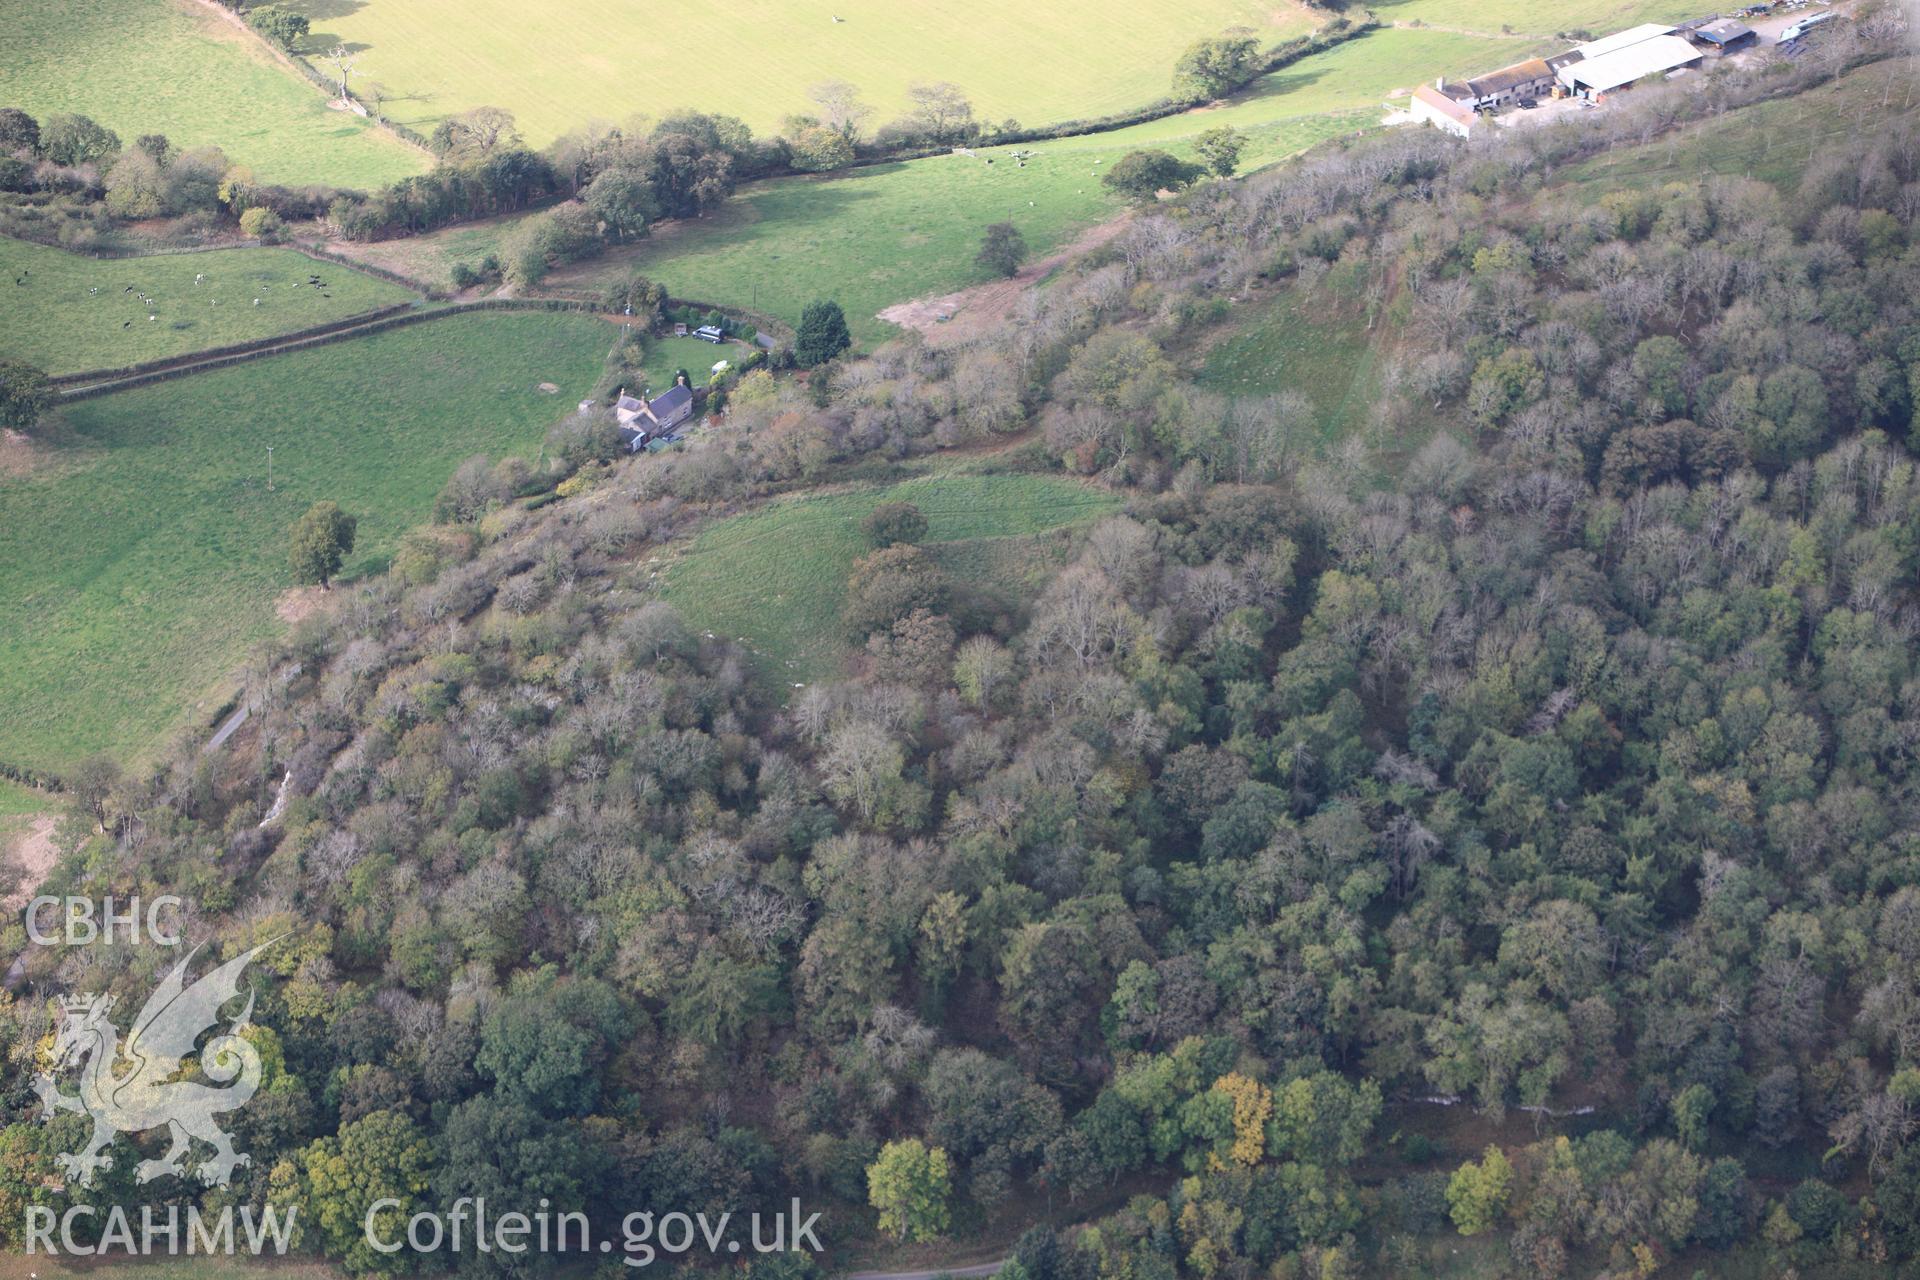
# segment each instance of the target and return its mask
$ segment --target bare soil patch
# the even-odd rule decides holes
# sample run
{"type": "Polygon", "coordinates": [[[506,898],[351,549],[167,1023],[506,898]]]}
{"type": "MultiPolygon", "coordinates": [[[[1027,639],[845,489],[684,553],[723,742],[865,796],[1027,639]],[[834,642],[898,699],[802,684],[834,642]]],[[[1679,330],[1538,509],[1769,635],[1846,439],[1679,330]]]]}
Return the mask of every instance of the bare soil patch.
{"type": "Polygon", "coordinates": [[[37,448],[31,437],[11,429],[0,429],[0,475],[18,476],[27,474],[35,468],[37,448]]]}
{"type": "Polygon", "coordinates": [[[0,909],[10,913],[18,910],[28,902],[52,868],[59,854],[53,838],[57,820],[53,814],[41,814],[32,818],[26,830],[0,860],[0,882],[10,882],[14,888],[0,902],[0,909]]]}
{"type": "Polygon", "coordinates": [[[329,594],[316,585],[286,589],[276,598],[275,611],[280,620],[289,625],[295,625],[322,610],[326,604],[329,594]]]}
{"type": "Polygon", "coordinates": [[[1022,295],[1058,267],[1109,242],[1128,222],[1127,214],[1089,229],[1063,249],[1047,257],[1029,262],[1014,277],[973,286],[955,292],[903,302],[877,313],[880,319],[921,332],[932,345],[957,345],[985,335],[1003,326],[1012,316],[1022,295]]]}

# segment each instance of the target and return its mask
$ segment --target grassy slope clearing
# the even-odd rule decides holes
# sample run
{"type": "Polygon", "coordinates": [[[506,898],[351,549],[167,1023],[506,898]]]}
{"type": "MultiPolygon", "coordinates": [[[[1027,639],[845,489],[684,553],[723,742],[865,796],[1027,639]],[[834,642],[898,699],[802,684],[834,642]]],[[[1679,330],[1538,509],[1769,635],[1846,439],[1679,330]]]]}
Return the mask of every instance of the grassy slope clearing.
{"type": "Polygon", "coordinates": [[[720,523],[698,535],[668,568],[665,595],[696,626],[749,642],[773,676],[806,682],[831,676],[846,650],[840,618],[845,582],[854,560],[868,550],[858,524],[881,501],[907,501],[918,505],[929,521],[928,548],[955,577],[994,591],[1021,590],[1048,561],[1045,544],[1047,531],[1089,521],[1119,505],[1115,498],[1070,480],[1050,476],[939,474],[885,486],[815,497],[788,499],[720,523]]]}
{"type": "Polygon", "coordinates": [[[1744,108],[1712,122],[1691,125],[1646,145],[1620,148],[1570,169],[1556,179],[1586,185],[1596,198],[1610,190],[1658,186],[1673,182],[1697,184],[1708,174],[1746,176],[1784,187],[1796,183],[1823,143],[1837,134],[1858,132],[1868,120],[1876,128],[1920,106],[1920,58],[1905,55],[1860,67],[1801,94],[1744,108]]]}
{"type": "Polygon", "coordinates": [[[6,779],[0,779],[0,820],[16,818],[41,812],[50,807],[46,793],[6,779]]]}
{"type": "Polygon", "coordinates": [[[0,6],[0,103],[22,107],[40,117],[57,111],[87,114],[116,131],[128,145],[137,135],[160,131],[180,146],[220,145],[232,160],[252,167],[259,179],[295,185],[377,186],[428,168],[427,156],[356,115],[326,109],[322,93],[291,70],[277,63],[249,37],[189,0],[6,0],[0,6]]]}
{"type": "MultiPolygon", "coordinates": [[[[782,179],[752,185],[711,219],[665,226],[650,241],[556,274],[553,283],[586,288],[636,269],[684,295],[755,307],[794,322],[807,302],[822,296],[841,300],[858,341],[870,344],[893,332],[875,313],[894,303],[967,286],[983,278],[972,262],[984,226],[1002,218],[1016,222],[1036,254],[1051,253],[1126,206],[1099,185],[1102,168],[1134,148],[1157,146],[1188,153],[1193,135],[1227,124],[1248,134],[1243,169],[1272,163],[1327,138],[1373,124],[1387,93],[1415,85],[1441,68],[1452,74],[1483,68],[1547,45],[1431,31],[1386,29],[1311,57],[1266,78],[1229,107],[1191,112],[1119,131],[1040,144],[1023,169],[1004,147],[875,167],[838,177],[782,179]]],[[[496,248],[509,224],[499,221],[407,240],[342,249],[420,279],[445,281],[455,261],[474,263],[496,248]]]]}
{"type": "Polygon", "coordinates": [[[1314,405],[1325,440],[1332,441],[1360,427],[1379,387],[1380,357],[1357,304],[1320,292],[1304,297],[1290,290],[1259,303],[1234,320],[1235,328],[1207,352],[1200,373],[1201,384],[1230,396],[1263,395],[1291,389],[1305,394],[1314,405]]]}
{"type": "Polygon", "coordinates": [[[309,503],[332,498],[361,519],[352,571],[378,569],[403,530],[421,519],[457,462],[474,453],[536,452],[544,429],[592,386],[608,343],[605,323],[577,315],[471,314],[185,378],[69,406],[72,442],[49,449],[35,472],[0,485],[0,739],[9,760],[56,769],[101,748],[136,756],[175,724],[209,715],[227,691],[220,683],[252,643],[275,630],[273,597],[289,584],[285,532],[309,503]],[[264,489],[265,445],[275,444],[273,493],[264,489]],[[559,383],[561,395],[540,394],[540,381],[559,383]]]}
{"type": "Polygon", "coordinates": [[[728,5],[637,5],[628,0],[572,0],[566,5],[530,5],[521,0],[287,0],[287,8],[312,16],[316,48],[338,39],[363,47],[359,73],[387,89],[394,117],[425,132],[447,115],[482,104],[513,110],[528,139],[539,145],[594,118],[615,120],[683,107],[736,115],[760,132],[773,132],[786,115],[810,110],[808,87],[834,77],[859,85],[882,121],[905,113],[910,82],[948,80],[968,91],[981,118],[1039,123],[1109,114],[1151,102],[1167,93],[1174,61],[1187,44],[1238,23],[1253,27],[1266,45],[1310,31],[1317,21],[1298,3],[1207,0],[1171,5],[1148,0],[1058,0],[1040,6],[1018,0],[972,0],[961,6],[930,0],[836,0],[830,4],[750,0],[728,5]]]}
{"type": "Polygon", "coordinates": [[[0,335],[0,355],[24,359],[56,374],[125,366],[281,334],[371,311],[409,298],[408,291],[374,277],[278,248],[249,248],[112,260],[103,260],[0,237],[0,275],[10,323],[0,335]],[[317,290],[303,283],[317,273],[326,287],[317,290]],[[139,293],[155,300],[151,314],[139,293]]]}

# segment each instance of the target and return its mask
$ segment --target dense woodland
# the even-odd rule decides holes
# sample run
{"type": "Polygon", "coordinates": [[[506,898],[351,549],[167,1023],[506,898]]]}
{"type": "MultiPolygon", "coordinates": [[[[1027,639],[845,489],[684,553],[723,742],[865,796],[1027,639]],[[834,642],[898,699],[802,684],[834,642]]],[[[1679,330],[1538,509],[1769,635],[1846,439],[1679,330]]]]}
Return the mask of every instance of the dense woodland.
{"type": "MultiPolygon", "coordinates": [[[[68,857],[47,891],[185,896],[191,935],[226,953],[287,933],[258,963],[254,1022],[268,1083],[233,1122],[253,1162],[222,1197],[301,1202],[306,1246],[359,1271],[408,1267],[363,1245],[358,1221],[376,1195],[442,1207],[465,1195],[593,1210],[827,1207],[831,1235],[928,1237],[1019,1205],[1092,1227],[1020,1240],[1017,1280],[1441,1274],[1469,1236],[1477,1275],[1715,1274],[1733,1249],[1768,1274],[1888,1274],[1920,1263],[1920,710],[1915,573],[1920,567],[1920,129],[1909,114],[1829,140],[1789,184],[1685,173],[1635,190],[1561,184],[1566,166],[1886,57],[1902,37],[1887,13],[1772,75],[1653,90],[1605,117],[1468,146],[1424,130],[1364,139],[1152,211],[1046,291],[1004,337],[949,351],[905,340],[797,383],[754,373],[734,392],[726,425],[681,453],[608,464],[592,423],[558,429],[548,452],[581,467],[565,499],[529,510],[477,465],[381,579],[351,585],[259,683],[266,710],[232,748],[77,779],[68,857]],[[1126,496],[1035,601],[946,578],[916,542],[912,512],[887,511],[848,587],[848,678],[792,690],[655,598],[648,551],[759,495],[914,454],[1031,431],[1004,465],[1068,469],[1126,496]],[[1227,399],[1191,383],[1173,345],[1254,292],[1312,307],[1338,290],[1395,344],[1368,433],[1327,448],[1304,396],[1227,399]]],[[[54,1012],[31,994],[6,1002],[12,1072],[0,1145],[0,1233],[28,1202],[63,1203],[47,1176],[73,1121],[37,1124],[27,1079],[54,1012]]],[[[109,986],[136,1008],[170,952],[29,952],[34,991],[109,986]]],[[[107,1194],[141,1200],[122,1158],[107,1194]]]]}

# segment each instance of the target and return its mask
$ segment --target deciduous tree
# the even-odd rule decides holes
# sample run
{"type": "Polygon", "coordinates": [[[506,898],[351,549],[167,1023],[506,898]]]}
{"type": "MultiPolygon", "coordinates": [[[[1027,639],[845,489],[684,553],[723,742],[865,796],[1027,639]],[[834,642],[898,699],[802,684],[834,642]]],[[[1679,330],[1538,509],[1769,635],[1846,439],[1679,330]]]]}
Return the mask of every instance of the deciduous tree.
{"type": "Polygon", "coordinates": [[[1236,26],[1219,36],[1196,41],[1176,61],[1173,77],[1173,89],[1176,96],[1188,101],[1197,101],[1220,96],[1237,88],[1251,79],[1258,66],[1258,46],[1253,31],[1236,26]]]}
{"type": "Polygon", "coordinates": [[[1126,154],[1108,168],[1102,179],[1102,184],[1120,194],[1141,202],[1152,202],[1162,189],[1176,192],[1190,185],[1206,172],[1201,166],[1181,160],[1167,152],[1159,150],[1137,150],[1126,154]]]}
{"type": "Polygon", "coordinates": [[[888,1143],[868,1170],[869,1203],[879,1210],[879,1227],[896,1238],[908,1242],[933,1240],[946,1232],[950,1219],[951,1171],[946,1151],[937,1147],[930,1148],[918,1139],[911,1138],[888,1143]]]}
{"type": "Polygon", "coordinates": [[[316,583],[325,589],[354,547],[357,519],[341,510],[335,502],[322,501],[314,504],[294,526],[291,536],[291,565],[296,581],[303,583],[316,583]]]}
{"type": "Polygon", "coordinates": [[[53,401],[53,389],[47,375],[40,369],[21,361],[0,359],[0,426],[22,432],[31,432],[53,401]]]}
{"type": "Polygon", "coordinates": [[[1449,1181],[1446,1193],[1452,1219],[1461,1235],[1479,1235],[1493,1226],[1506,1206],[1513,1179],[1513,1168],[1499,1147],[1489,1145],[1480,1162],[1467,1162],[1458,1168],[1449,1181]]]}
{"type": "Polygon", "coordinates": [[[1028,253],[1028,248],[1024,237],[1012,222],[998,222],[988,226],[975,259],[976,265],[1003,278],[1010,278],[1017,274],[1028,253]]]}
{"type": "Polygon", "coordinates": [[[1230,126],[1220,126],[1203,132],[1195,139],[1194,148],[1201,161],[1211,173],[1220,178],[1230,178],[1237,168],[1240,156],[1245,144],[1244,136],[1230,126]]]}

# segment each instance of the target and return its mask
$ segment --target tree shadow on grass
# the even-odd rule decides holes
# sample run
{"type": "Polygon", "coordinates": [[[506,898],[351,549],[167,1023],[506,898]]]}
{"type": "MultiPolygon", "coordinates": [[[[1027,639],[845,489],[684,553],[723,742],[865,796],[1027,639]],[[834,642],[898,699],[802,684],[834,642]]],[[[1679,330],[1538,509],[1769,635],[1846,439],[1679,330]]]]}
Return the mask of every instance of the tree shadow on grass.
{"type": "Polygon", "coordinates": [[[313,24],[335,20],[353,15],[366,7],[366,0],[287,0],[283,7],[289,12],[305,17],[313,24]]]}
{"type": "Polygon", "coordinates": [[[1324,79],[1328,73],[1324,70],[1316,71],[1286,71],[1273,73],[1259,79],[1232,100],[1232,105],[1236,107],[1267,100],[1280,98],[1305,89],[1324,79]]]}
{"type": "Polygon", "coordinates": [[[860,205],[879,199],[879,194],[844,181],[811,181],[796,183],[786,178],[780,186],[742,192],[720,210],[707,218],[679,220],[659,228],[660,234],[635,244],[640,256],[647,256],[649,249],[671,252],[707,246],[716,239],[749,242],[778,238],[798,227],[833,225],[846,218],[858,218],[860,205]]]}

